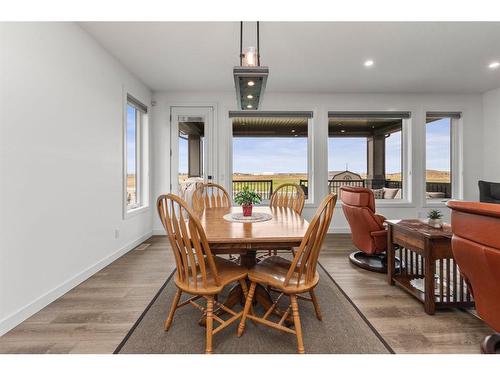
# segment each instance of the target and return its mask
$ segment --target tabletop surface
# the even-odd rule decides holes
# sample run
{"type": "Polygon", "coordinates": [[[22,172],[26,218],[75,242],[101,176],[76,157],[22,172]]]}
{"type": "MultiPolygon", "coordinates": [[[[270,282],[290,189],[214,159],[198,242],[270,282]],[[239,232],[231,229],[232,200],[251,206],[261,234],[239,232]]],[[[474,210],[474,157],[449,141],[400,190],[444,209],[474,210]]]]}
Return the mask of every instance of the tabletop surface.
{"type": "Polygon", "coordinates": [[[452,237],[451,226],[445,223],[442,228],[434,228],[430,226],[421,220],[417,219],[406,219],[404,220],[385,220],[389,225],[401,227],[402,228],[419,234],[426,237],[433,238],[442,238],[440,237],[450,238],[452,237]]]}
{"type": "Polygon", "coordinates": [[[205,231],[209,243],[248,243],[263,242],[268,243],[277,242],[295,242],[300,243],[306,232],[309,225],[307,221],[293,210],[288,208],[273,208],[257,206],[252,209],[256,212],[262,212],[269,213],[273,216],[270,220],[262,222],[250,223],[231,222],[224,219],[224,215],[231,212],[241,212],[242,207],[220,208],[208,208],[204,210],[200,218],[201,223],[205,231]]]}

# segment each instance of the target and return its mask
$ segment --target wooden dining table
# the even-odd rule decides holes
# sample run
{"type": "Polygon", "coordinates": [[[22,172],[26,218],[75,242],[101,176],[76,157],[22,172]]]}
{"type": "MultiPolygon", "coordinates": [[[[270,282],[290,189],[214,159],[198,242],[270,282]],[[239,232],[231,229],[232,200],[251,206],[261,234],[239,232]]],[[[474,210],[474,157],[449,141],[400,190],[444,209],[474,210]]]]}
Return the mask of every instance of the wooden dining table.
{"type": "MultiPolygon", "coordinates": [[[[234,222],[224,219],[224,215],[231,213],[241,213],[241,207],[219,208],[205,208],[201,214],[200,220],[205,232],[212,254],[240,254],[240,265],[250,268],[257,264],[257,250],[288,250],[293,247],[299,246],[307,230],[309,223],[300,215],[290,208],[273,208],[261,206],[253,207],[253,211],[271,214],[272,218],[266,221],[249,223],[234,222]]],[[[258,285],[254,293],[256,302],[267,309],[274,303],[267,289],[263,285],[258,285]]],[[[241,288],[238,284],[230,292],[224,304],[230,308],[238,303],[244,303],[244,297],[241,288]]],[[[283,313],[276,308],[276,316],[283,313]]]]}

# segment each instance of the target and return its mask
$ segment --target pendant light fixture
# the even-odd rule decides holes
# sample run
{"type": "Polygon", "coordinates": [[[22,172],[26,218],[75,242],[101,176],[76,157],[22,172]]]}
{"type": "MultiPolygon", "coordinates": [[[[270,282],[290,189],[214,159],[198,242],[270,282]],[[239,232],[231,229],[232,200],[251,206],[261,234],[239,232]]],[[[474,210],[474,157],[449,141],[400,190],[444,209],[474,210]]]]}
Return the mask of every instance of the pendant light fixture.
{"type": "Polygon", "coordinates": [[[256,35],[256,47],[250,46],[243,50],[243,22],[240,22],[240,66],[234,67],[233,72],[237,97],[238,107],[243,110],[257,110],[261,104],[269,72],[269,68],[264,66],[260,66],[260,37],[259,22],[257,22],[256,35]]]}

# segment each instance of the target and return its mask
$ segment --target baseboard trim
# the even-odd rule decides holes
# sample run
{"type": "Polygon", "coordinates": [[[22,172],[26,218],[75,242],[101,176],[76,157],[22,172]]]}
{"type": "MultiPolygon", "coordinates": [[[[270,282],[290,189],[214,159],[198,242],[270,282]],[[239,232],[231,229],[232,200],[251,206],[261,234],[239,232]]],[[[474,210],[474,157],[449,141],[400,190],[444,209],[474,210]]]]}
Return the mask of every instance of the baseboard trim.
{"type": "Polygon", "coordinates": [[[351,234],[351,231],[349,227],[330,227],[328,231],[328,233],[335,234],[351,234]]]}
{"type": "Polygon", "coordinates": [[[129,243],[118,250],[102,259],[93,265],[87,268],[75,276],[67,280],[58,286],[50,290],[36,299],[32,302],[21,308],[0,321],[0,337],[30,317],[90,277],[143,242],[148,239],[153,235],[153,231],[150,231],[137,239],[129,243]]]}

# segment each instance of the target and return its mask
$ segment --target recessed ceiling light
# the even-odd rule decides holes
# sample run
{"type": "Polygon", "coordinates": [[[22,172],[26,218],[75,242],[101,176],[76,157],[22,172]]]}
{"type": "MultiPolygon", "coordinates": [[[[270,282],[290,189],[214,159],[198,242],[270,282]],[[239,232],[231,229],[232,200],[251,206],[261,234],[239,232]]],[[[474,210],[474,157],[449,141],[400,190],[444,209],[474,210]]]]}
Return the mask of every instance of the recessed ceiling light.
{"type": "Polygon", "coordinates": [[[291,131],[292,133],[296,133],[294,132],[297,130],[293,129],[291,131]]]}
{"type": "Polygon", "coordinates": [[[248,86],[254,86],[255,85],[254,81],[248,81],[247,85],[248,83],[248,86]]]}
{"type": "Polygon", "coordinates": [[[340,130],[341,133],[345,133],[345,130],[343,129],[340,130]]]}
{"type": "Polygon", "coordinates": [[[491,69],[496,69],[500,67],[500,63],[499,61],[495,61],[491,63],[487,66],[491,69]]]}
{"type": "Polygon", "coordinates": [[[248,103],[247,108],[251,109],[253,107],[250,103],[249,105],[248,103]]]}
{"type": "Polygon", "coordinates": [[[293,136],[297,137],[299,135],[296,134],[293,136]]]}
{"type": "Polygon", "coordinates": [[[368,61],[367,59],[364,63],[365,68],[366,67],[370,67],[374,65],[374,61],[370,59],[368,61]]]}
{"type": "Polygon", "coordinates": [[[253,95],[250,94],[248,95],[247,96],[248,99],[253,99],[253,95]]]}

